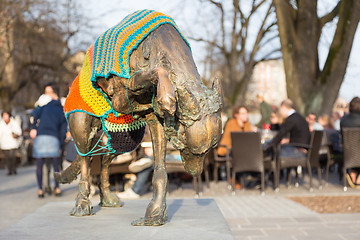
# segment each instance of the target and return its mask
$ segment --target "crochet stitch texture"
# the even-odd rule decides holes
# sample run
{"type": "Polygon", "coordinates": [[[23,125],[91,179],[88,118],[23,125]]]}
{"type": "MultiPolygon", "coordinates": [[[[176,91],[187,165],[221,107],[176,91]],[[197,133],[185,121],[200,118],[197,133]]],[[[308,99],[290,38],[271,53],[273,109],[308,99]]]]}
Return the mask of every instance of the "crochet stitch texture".
{"type": "Polygon", "coordinates": [[[152,10],[139,10],[127,16],[117,25],[109,29],[105,32],[96,40],[94,50],[94,69],[91,81],[95,82],[97,77],[104,77],[106,78],[113,74],[123,78],[130,78],[129,65],[129,57],[131,53],[147,35],[162,24],[171,24],[178,32],[187,44],[190,48],[190,46],[186,39],[179,30],[176,24],[172,18],[159,12],[152,10]]]}
{"type": "MultiPolygon", "coordinates": [[[[140,10],[131,14],[126,17],[117,25],[103,33],[89,49],[86,54],[82,69],[72,84],[70,91],[64,106],[64,110],[67,118],[71,112],[84,112],[101,119],[104,131],[108,137],[107,147],[110,152],[117,153],[122,153],[134,150],[141,142],[144,134],[146,122],[140,120],[134,120],[131,115],[118,113],[112,108],[111,103],[106,95],[95,83],[97,78],[102,77],[106,78],[113,74],[123,78],[130,79],[129,58],[131,53],[147,35],[161,25],[167,23],[173,25],[189,46],[189,44],[178,29],[173,19],[161,13],[151,10],[140,10]]],[[[93,155],[91,151],[88,153],[78,153],[81,155],[93,155]]]]}

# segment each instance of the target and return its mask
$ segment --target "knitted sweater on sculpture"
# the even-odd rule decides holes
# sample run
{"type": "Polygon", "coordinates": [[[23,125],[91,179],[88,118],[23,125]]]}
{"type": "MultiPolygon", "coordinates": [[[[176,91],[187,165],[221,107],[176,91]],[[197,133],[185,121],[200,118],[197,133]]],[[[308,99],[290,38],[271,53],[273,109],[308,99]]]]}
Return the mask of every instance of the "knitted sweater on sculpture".
{"type": "MultiPolygon", "coordinates": [[[[177,28],[173,19],[161,13],[150,10],[141,10],[127,16],[117,25],[111,28],[101,35],[92,46],[88,49],[81,72],[77,76],[72,85],[64,107],[67,118],[71,112],[85,112],[96,117],[100,118],[103,124],[103,129],[109,139],[107,146],[110,152],[117,153],[122,153],[134,150],[140,143],[144,135],[146,122],[140,120],[134,120],[131,115],[119,113],[113,109],[110,101],[106,95],[95,83],[97,78],[103,77],[107,78],[111,75],[115,75],[123,78],[130,79],[129,57],[131,53],[140,43],[146,36],[162,24],[172,24],[182,37],[186,40],[177,28]]],[[[78,153],[82,155],[92,155],[91,151],[90,153],[78,153]]]]}

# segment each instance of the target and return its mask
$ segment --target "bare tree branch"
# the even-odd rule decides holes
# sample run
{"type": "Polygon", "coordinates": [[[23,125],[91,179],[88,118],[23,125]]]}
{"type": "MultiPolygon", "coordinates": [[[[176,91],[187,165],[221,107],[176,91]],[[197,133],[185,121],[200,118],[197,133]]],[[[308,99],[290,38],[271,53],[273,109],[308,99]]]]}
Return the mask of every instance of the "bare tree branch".
{"type": "Polygon", "coordinates": [[[262,39],[258,46],[258,51],[260,51],[263,47],[267,45],[272,41],[279,38],[278,34],[275,35],[265,39],[264,41],[264,38],[262,39]]]}
{"type": "Polygon", "coordinates": [[[278,57],[268,58],[272,55],[276,53],[281,53],[281,48],[276,48],[265,55],[259,60],[254,62],[255,64],[255,66],[258,62],[270,60],[277,60],[283,58],[280,56],[278,57]]]}
{"type": "Polygon", "coordinates": [[[199,42],[203,42],[208,43],[208,44],[217,48],[223,52],[225,52],[225,50],[224,46],[222,46],[218,45],[216,41],[211,41],[206,39],[200,38],[189,37],[189,39],[199,42]]]}
{"type": "Polygon", "coordinates": [[[270,4],[268,8],[265,16],[263,20],[260,28],[257,34],[256,40],[254,44],[253,48],[251,52],[249,62],[253,62],[256,54],[259,49],[259,45],[264,36],[275,24],[273,23],[268,26],[269,27],[264,28],[268,18],[269,17],[271,13],[273,8],[273,4],[270,4]]]}
{"type": "Polygon", "coordinates": [[[221,3],[219,2],[217,2],[213,0],[209,0],[209,2],[213,4],[220,10],[221,16],[221,20],[220,25],[221,23],[222,40],[222,46],[226,47],[225,46],[225,34],[226,36],[225,29],[225,19],[224,15],[225,15],[223,7],[221,3]]]}
{"type": "Polygon", "coordinates": [[[322,29],[325,24],[332,21],[338,14],[340,9],[341,3],[341,1],[339,1],[335,7],[334,7],[332,11],[320,18],[320,29],[322,29]]]}

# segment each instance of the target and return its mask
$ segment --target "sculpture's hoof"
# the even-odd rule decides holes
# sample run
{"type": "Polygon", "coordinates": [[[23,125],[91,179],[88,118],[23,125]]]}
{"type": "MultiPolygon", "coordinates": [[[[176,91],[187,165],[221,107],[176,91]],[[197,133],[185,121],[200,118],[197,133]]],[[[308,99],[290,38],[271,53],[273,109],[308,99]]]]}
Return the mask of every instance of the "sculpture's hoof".
{"type": "Polygon", "coordinates": [[[109,193],[105,195],[104,196],[101,202],[100,201],[100,206],[105,207],[120,207],[124,206],[124,203],[116,196],[117,195],[113,193],[109,193]]]}
{"type": "Polygon", "coordinates": [[[166,212],[164,216],[148,217],[144,217],[134,221],[130,224],[133,226],[160,226],[165,224],[165,223],[168,219],[166,212]]]}
{"type": "Polygon", "coordinates": [[[78,202],[70,213],[71,216],[75,216],[79,217],[84,216],[88,216],[93,215],[92,208],[92,206],[90,200],[83,200],[83,199],[78,202]]]}
{"type": "Polygon", "coordinates": [[[130,224],[133,226],[159,226],[164,225],[167,220],[168,219],[160,218],[145,218],[145,217],[134,221],[130,224]]]}

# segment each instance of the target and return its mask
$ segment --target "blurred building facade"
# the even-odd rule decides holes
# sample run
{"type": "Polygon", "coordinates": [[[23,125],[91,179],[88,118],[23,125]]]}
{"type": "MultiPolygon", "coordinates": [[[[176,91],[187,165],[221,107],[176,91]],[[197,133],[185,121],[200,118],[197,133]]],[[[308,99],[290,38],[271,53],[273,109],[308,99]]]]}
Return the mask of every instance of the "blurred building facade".
{"type": "Polygon", "coordinates": [[[257,106],[256,99],[256,95],[259,94],[263,96],[265,101],[273,105],[278,106],[281,102],[283,100],[287,98],[286,85],[286,81],[284,69],[283,62],[282,60],[269,60],[260,62],[256,65],[253,72],[252,79],[248,86],[248,90],[246,95],[246,99],[247,105],[253,106],[257,106]]]}

